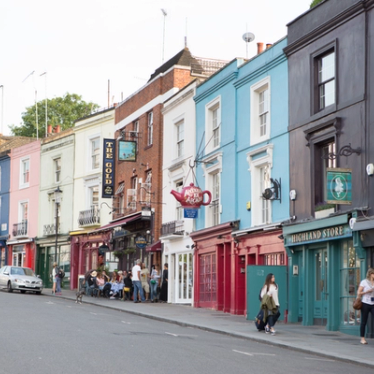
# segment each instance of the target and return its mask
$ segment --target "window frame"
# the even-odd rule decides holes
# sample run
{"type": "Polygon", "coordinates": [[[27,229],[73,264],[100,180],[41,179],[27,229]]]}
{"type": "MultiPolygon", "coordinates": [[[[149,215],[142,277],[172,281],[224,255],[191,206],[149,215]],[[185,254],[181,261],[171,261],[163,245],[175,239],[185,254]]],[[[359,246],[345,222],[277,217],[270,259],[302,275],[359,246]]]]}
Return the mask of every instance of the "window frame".
{"type": "Polygon", "coordinates": [[[55,157],[53,160],[55,175],[55,183],[57,183],[61,182],[61,168],[62,162],[61,157],[55,157]],[[59,160],[60,165],[59,166],[59,170],[57,164],[59,160]]]}
{"type": "Polygon", "coordinates": [[[264,166],[268,167],[269,182],[271,177],[271,171],[273,164],[273,144],[269,144],[247,153],[247,158],[249,165],[250,181],[251,191],[250,189],[251,197],[251,216],[252,226],[258,226],[268,224],[272,222],[272,207],[271,200],[267,200],[263,199],[262,195],[265,186],[261,182],[261,170],[264,166]],[[266,205],[268,220],[268,222],[263,222],[263,210],[264,204],[266,205]],[[261,215],[257,214],[261,210],[261,215]]]}
{"type": "Polygon", "coordinates": [[[100,154],[101,156],[100,142],[101,138],[99,134],[95,134],[88,139],[89,143],[89,170],[93,171],[100,170],[100,154]],[[97,154],[94,154],[93,143],[93,142],[97,140],[98,143],[97,154]],[[97,158],[97,162],[98,166],[96,167],[94,167],[94,158],[97,158]]]}
{"type": "Polygon", "coordinates": [[[20,160],[20,184],[19,182],[20,189],[25,188],[30,186],[30,172],[31,166],[30,157],[28,156],[29,157],[25,157],[20,160]],[[24,171],[26,170],[24,167],[26,163],[27,161],[28,168],[26,172],[24,171]],[[27,180],[25,183],[25,174],[27,174],[27,180]]]}
{"type": "Polygon", "coordinates": [[[206,153],[212,152],[220,147],[221,143],[221,129],[222,105],[221,94],[215,98],[205,105],[205,141],[206,153]],[[214,128],[214,119],[213,114],[216,109],[217,111],[216,125],[214,128]],[[217,144],[214,143],[217,139],[217,144]]]}
{"type": "Polygon", "coordinates": [[[336,111],[338,100],[338,47],[337,38],[335,40],[327,44],[310,55],[310,69],[311,75],[310,80],[311,90],[310,88],[311,96],[311,116],[321,113],[332,111],[336,111]],[[319,63],[322,58],[331,53],[334,52],[335,72],[334,78],[335,82],[334,103],[323,108],[320,108],[320,95],[319,91],[320,87],[319,80],[319,63]]]}
{"type": "Polygon", "coordinates": [[[264,141],[270,139],[271,125],[271,80],[270,76],[266,76],[266,77],[255,83],[250,87],[250,113],[251,111],[250,120],[250,146],[264,141]],[[267,92],[266,98],[263,102],[265,103],[263,111],[260,110],[261,104],[260,100],[261,96],[265,92],[267,92]],[[263,125],[261,122],[264,115],[266,115],[265,132],[261,134],[263,125]]]}
{"type": "Polygon", "coordinates": [[[153,134],[154,116],[153,111],[150,111],[147,116],[147,146],[149,146],[153,145],[153,134]]]}

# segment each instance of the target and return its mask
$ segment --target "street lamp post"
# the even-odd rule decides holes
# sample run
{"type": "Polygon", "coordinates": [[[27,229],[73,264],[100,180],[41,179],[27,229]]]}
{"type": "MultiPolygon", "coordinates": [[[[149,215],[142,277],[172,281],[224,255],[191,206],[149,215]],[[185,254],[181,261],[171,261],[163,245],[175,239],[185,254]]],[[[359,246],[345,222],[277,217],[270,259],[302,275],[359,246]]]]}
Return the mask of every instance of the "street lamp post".
{"type": "Polygon", "coordinates": [[[60,190],[59,185],[55,191],[54,190],[55,206],[55,263],[56,261],[59,266],[59,262],[57,256],[57,251],[58,235],[59,215],[58,209],[60,204],[62,191],[60,190]]]}

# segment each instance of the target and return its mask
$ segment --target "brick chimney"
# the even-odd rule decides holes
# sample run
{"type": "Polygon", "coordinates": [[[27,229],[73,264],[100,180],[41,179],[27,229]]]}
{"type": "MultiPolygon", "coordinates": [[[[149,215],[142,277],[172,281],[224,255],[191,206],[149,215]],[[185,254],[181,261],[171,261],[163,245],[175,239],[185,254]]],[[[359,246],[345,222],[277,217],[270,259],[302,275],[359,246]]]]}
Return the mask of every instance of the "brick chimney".
{"type": "Polygon", "coordinates": [[[258,42],[257,45],[257,54],[259,54],[263,52],[264,43],[260,42],[258,42]]]}

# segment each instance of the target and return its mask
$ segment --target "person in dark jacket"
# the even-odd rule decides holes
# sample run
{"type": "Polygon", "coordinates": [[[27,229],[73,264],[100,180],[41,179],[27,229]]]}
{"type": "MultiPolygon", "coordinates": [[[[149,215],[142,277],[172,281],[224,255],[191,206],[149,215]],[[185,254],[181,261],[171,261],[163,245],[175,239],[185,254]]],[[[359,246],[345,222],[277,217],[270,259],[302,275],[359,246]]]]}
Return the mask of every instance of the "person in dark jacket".
{"type": "Polygon", "coordinates": [[[167,302],[168,294],[168,263],[165,263],[162,277],[162,283],[161,287],[160,298],[159,297],[160,302],[167,302]]]}
{"type": "Polygon", "coordinates": [[[126,276],[124,278],[124,288],[123,299],[124,301],[129,300],[131,300],[131,298],[133,291],[133,286],[131,276],[132,278],[132,276],[130,271],[128,271],[126,276]]]}

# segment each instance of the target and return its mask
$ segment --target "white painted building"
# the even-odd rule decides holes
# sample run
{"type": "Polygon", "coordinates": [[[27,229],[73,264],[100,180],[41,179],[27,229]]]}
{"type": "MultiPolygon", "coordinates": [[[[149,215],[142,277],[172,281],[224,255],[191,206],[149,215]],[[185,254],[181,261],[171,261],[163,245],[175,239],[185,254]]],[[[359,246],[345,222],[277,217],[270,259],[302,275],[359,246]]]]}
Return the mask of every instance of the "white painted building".
{"type": "Polygon", "coordinates": [[[194,228],[194,219],[184,218],[184,210],[170,192],[172,190],[180,191],[186,186],[195,181],[193,171],[189,166],[193,164],[195,157],[195,103],[193,99],[198,80],[195,80],[164,103],[163,113],[164,119],[163,158],[163,219],[160,239],[163,244],[163,264],[168,262],[168,302],[175,303],[193,304],[193,255],[194,251],[193,244],[189,234],[194,228]]]}

